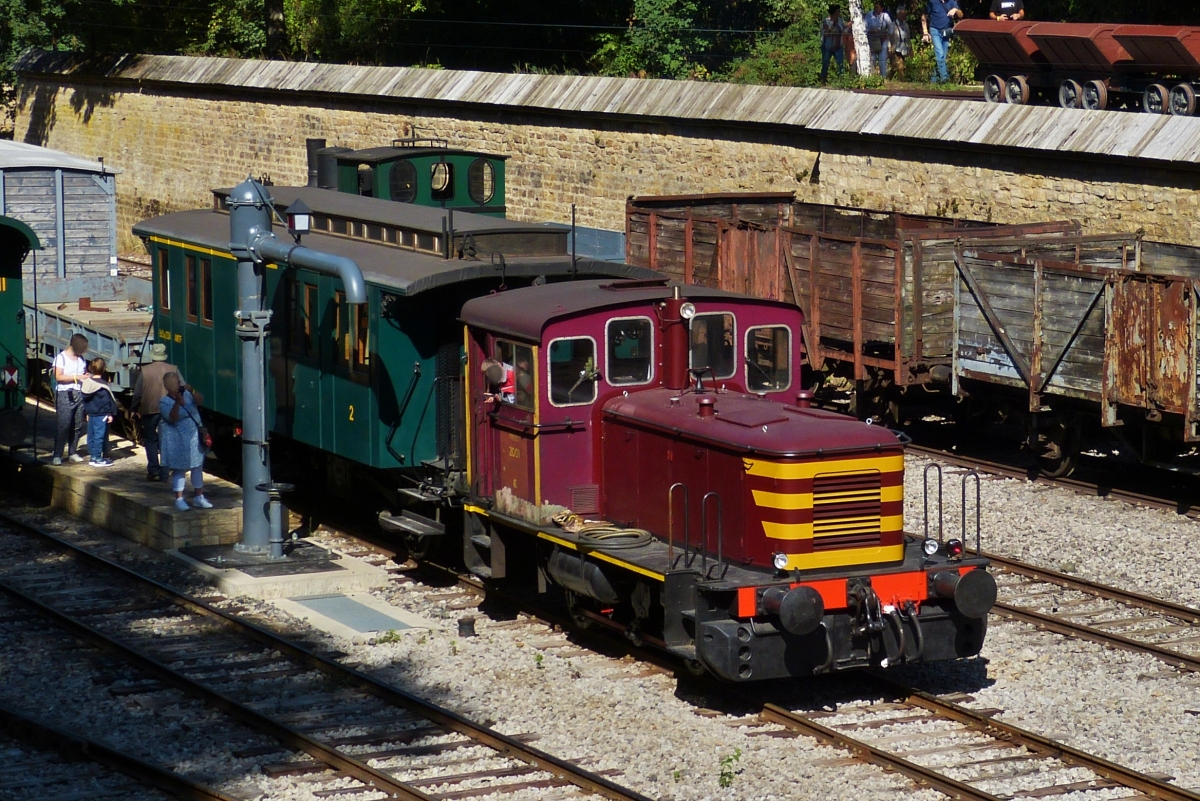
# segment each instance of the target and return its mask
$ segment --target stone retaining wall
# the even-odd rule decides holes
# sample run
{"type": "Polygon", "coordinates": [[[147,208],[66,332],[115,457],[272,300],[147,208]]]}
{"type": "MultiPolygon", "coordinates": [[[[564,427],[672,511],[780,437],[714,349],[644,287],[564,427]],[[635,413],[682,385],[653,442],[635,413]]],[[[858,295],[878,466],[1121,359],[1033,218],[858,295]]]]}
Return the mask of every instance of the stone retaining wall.
{"type": "Polygon", "coordinates": [[[622,231],[625,198],[630,195],[742,191],[794,191],[798,199],[927,214],[948,214],[1016,223],[1074,217],[1094,232],[1144,229],[1148,238],[1200,246],[1199,171],[1094,157],[1057,158],[1035,153],[997,152],[938,144],[933,130],[928,145],[863,135],[818,136],[799,129],[696,121],[667,121],[591,114],[494,108],[380,98],[374,102],[312,94],[164,85],[150,86],[66,75],[25,79],[21,88],[16,138],[88,156],[101,156],[125,171],[118,183],[121,251],[141,250],[128,228],[148,216],[211,204],[209,189],[267,173],[280,185],[306,182],[305,137],[325,137],[332,146],[371,147],[412,132],[448,138],[453,145],[508,154],[508,206],[511,219],[569,221],[571,203],[577,203],[579,224],[622,231]]]}

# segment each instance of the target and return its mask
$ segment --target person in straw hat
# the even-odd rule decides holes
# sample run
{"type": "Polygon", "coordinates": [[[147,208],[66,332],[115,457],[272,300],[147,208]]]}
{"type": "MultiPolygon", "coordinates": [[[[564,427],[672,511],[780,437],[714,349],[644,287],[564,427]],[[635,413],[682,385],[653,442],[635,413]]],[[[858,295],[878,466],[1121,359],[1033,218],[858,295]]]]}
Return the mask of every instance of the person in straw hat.
{"type": "MultiPolygon", "coordinates": [[[[162,378],[169,373],[179,373],[179,369],[168,362],[167,346],[162,343],[153,343],[151,350],[151,362],[141,368],[134,382],[132,402],[133,413],[140,418],[141,428],[147,460],[147,480],[160,481],[167,479],[167,470],[160,466],[159,444],[160,402],[167,394],[162,378]]],[[[193,396],[197,405],[203,403],[203,397],[184,381],[184,386],[193,396]]]]}

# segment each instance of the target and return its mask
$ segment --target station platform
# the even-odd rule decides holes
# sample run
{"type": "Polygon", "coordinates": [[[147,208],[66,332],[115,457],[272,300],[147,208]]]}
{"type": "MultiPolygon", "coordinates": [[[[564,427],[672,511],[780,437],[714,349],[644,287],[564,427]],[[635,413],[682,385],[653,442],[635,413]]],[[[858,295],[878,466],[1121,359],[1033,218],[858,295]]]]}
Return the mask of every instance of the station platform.
{"type": "MultiPolygon", "coordinates": [[[[112,466],[98,467],[66,461],[60,466],[50,465],[55,431],[54,408],[28,400],[22,410],[29,434],[24,444],[11,447],[0,446],[0,469],[20,488],[53,507],[62,510],[155,550],[168,551],[191,547],[233,544],[241,537],[242,493],[239,486],[205,472],[205,495],[215,506],[210,510],[192,509],[183,513],[174,508],[174,495],[168,482],[147,482],[144,449],[110,434],[112,466]]],[[[80,442],[80,455],[86,454],[86,436],[80,442]]]]}

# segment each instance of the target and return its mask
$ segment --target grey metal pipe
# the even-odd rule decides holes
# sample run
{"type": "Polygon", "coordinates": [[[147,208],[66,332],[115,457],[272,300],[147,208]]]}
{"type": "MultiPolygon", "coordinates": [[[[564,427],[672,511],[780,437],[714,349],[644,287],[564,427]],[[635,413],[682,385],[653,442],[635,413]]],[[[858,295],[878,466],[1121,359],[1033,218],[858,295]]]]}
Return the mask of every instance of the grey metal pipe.
{"type": "Polygon", "coordinates": [[[238,262],[238,303],[236,333],[242,344],[242,425],[243,535],[237,549],[244,553],[281,556],[282,514],[276,497],[273,511],[270,494],[262,488],[272,485],[268,439],[265,375],[265,361],[272,311],[265,304],[265,262],[269,261],[307,268],[341,277],[350,303],[366,303],[366,292],[361,271],[353,260],[319,252],[277,239],[272,232],[272,202],[263,186],[250,178],[235,188],[229,196],[230,222],[230,250],[238,262]]]}
{"type": "Polygon", "coordinates": [[[322,273],[339,276],[343,284],[347,301],[352,304],[360,304],[368,302],[365,284],[360,268],[352,259],[322,252],[281,240],[269,232],[253,238],[250,242],[250,250],[265,262],[271,262],[310,269],[322,273]]]}

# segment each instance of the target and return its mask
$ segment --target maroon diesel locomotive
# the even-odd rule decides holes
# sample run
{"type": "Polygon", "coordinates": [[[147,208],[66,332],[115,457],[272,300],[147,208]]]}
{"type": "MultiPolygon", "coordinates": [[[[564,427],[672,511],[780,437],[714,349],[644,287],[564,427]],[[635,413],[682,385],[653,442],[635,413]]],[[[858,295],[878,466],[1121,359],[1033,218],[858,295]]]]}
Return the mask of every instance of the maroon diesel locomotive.
{"type": "Polygon", "coordinates": [[[463,557],[480,576],[564,591],[575,619],[585,625],[606,625],[680,656],[693,668],[733,681],[796,677],[867,666],[954,659],[979,653],[997,589],[983,559],[965,554],[961,540],[941,542],[906,535],[903,528],[903,443],[894,432],[810,406],[800,387],[802,315],[794,306],[696,287],[674,287],[662,281],[590,281],[533,286],[469,300],[464,307],[466,363],[463,557]]]}

